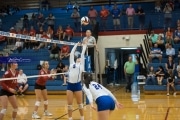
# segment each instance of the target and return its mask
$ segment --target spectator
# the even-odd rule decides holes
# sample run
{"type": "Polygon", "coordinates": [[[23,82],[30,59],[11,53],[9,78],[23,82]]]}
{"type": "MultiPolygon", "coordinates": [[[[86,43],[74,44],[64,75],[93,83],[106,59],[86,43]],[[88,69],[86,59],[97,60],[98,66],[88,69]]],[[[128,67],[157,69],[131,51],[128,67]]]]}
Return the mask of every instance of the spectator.
{"type": "Polygon", "coordinates": [[[135,70],[135,62],[132,61],[132,56],[130,56],[129,55],[128,60],[124,65],[124,72],[127,84],[126,88],[126,92],[130,91],[131,93],[131,86],[133,82],[133,78],[135,70]]]}
{"type": "Polygon", "coordinates": [[[134,20],[135,11],[133,7],[132,8],[132,4],[129,4],[129,8],[126,9],[126,13],[128,21],[128,28],[132,29],[133,28],[134,20]]]}
{"type": "Polygon", "coordinates": [[[153,32],[155,31],[151,31],[150,39],[149,44],[150,42],[150,47],[151,47],[157,42],[158,36],[158,35],[153,32]]]}
{"type": "Polygon", "coordinates": [[[172,10],[171,6],[167,3],[164,8],[163,13],[164,11],[164,15],[165,23],[164,22],[165,27],[170,27],[171,27],[172,15],[172,10]],[[168,26],[166,26],[166,25],[167,25],[168,26]]]}
{"type": "Polygon", "coordinates": [[[74,8],[73,13],[72,12],[71,17],[74,21],[74,25],[76,29],[77,32],[81,31],[80,30],[80,24],[81,26],[80,21],[80,13],[76,10],[78,9],[74,8]]]}
{"type": "Polygon", "coordinates": [[[59,26],[59,29],[58,27],[56,35],[60,41],[63,39],[64,30],[63,30],[62,26],[59,26]]]}
{"type": "Polygon", "coordinates": [[[175,64],[171,55],[170,57],[169,55],[167,63],[165,63],[165,67],[167,72],[170,70],[174,73],[175,68],[175,64]]]}
{"type": "Polygon", "coordinates": [[[168,72],[167,85],[167,96],[169,96],[169,92],[170,86],[173,90],[173,95],[176,96],[176,91],[174,86],[175,78],[173,73],[170,69],[168,72]]]}
{"type": "Polygon", "coordinates": [[[60,48],[58,47],[56,43],[55,43],[50,47],[49,51],[50,49],[50,59],[56,59],[56,61],[59,57],[60,48]]]}
{"type": "Polygon", "coordinates": [[[44,31],[42,26],[40,27],[39,28],[37,32],[36,37],[41,38],[42,35],[44,31]]]}
{"type": "MultiPolygon", "coordinates": [[[[47,43],[45,42],[40,42],[40,43],[36,49],[35,47],[35,50],[39,50],[39,49],[47,46],[47,43]]],[[[43,38],[50,39],[46,33],[47,32],[43,32],[42,36],[40,37],[43,38]]]]}
{"type": "Polygon", "coordinates": [[[29,85],[28,86],[26,74],[24,74],[22,69],[20,69],[19,72],[17,81],[19,85],[19,89],[18,94],[24,96],[24,94],[23,94],[27,89],[29,85]]]}
{"type": "Polygon", "coordinates": [[[40,5],[40,10],[49,10],[49,8],[50,4],[48,0],[42,0],[41,4],[40,5]]]}
{"type": "Polygon", "coordinates": [[[29,23],[28,15],[24,15],[23,24],[23,28],[24,28],[28,29],[30,24],[29,23]]]}
{"type": "MultiPolygon", "coordinates": [[[[30,40],[26,40],[26,38],[24,41],[23,48],[28,49],[30,48],[30,40]]],[[[25,35],[29,35],[29,33],[27,29],[25,28],[23,28],[22,34],[25,35]]]]}
{"type": "Polygon", "coordinates": [[[66,6],[67,13],[69,10],[69,9],[73,9],[73,5],[71,4],[71,0],[68,0],[68,2],[66,6]]]}
{"type": "Polygon", "coordinates": [[[66,86],[67,85],[68,75],[68,73],[67,73],[69,69],[70,68],[66,65],[63,69],[63,72],[66,72],[66,74],[63,74],[63,82],[65,82],[61,85],[66,86]]]}
{"type": "Polygon", "coordinates": [[[180,27],[180,19],[178,19],[177,22],[177,27],[180,27]]]}
{"type": "Polygon", "coordinates": [[[180,40],[180,27],[177,27],[177,30],[175,32],[174,37],[175,35],[174,39],[174,43],[178,43],[180,40]]]}
{"type": "Polygon", "coordinates": [[[180,47],[178,50],[178,60],[180,60],[180,47]]]}
{"type": "Polygon", "coordinates": [[[164,52],[165,47],[163,38],[161,34],[160,35],[159,33],[158,38],[156,43],[158,44],[158,48],[160,48],[162,52],[163,50],[164,52]]]}
{"type": "Polygon", "coordinates": [[[2,19],[0,17],[0,30],[2,30],[2,19]]]}
{"type": "Polygon", "coordinates": [[[150,66],[149,69],[147,76],[146,83],[146,85],[155,85],[156,82],[155,81],[156,77],[155,79],[155,74],[154,67],[152,66],[150,66]]]}
{"type": "Polygon", "coordinates": [[[139,28],[140,30],[144,28],[145,20],[145,13],[141,6],[139,5],[137,10],[136,11],[136,15],[138,15],[139,21],[139,28]]]}
{"type": "Polygon", "coordinates": [[[69,57],[70,53],[70,47],[68,45],[63,45],[61,48],[60,55],[60,59],[61,61],[64,57],[65,58],[69,57]]]}
{"type": "Polygon", "coordinates": [[[176,49],[172,48],[172,44],[169,44],[168,48],[166,50],[166,56],[172,56],[174,59],[175,55],[175,50],[176,49]]]}
{"type": "Polygon", "coordinates": [[[88,16],[90,19],[90,23],[92,26],[92,30],[94,30],[95,26],[97,21],[96,21],[98,14],[96,10],[96,8],[95,10],[93,6],[91,6],[89,11],[88,12],[88,16]]]}
{"type": "Polygon", "coordinates": [[[44,26],[45,21],[44,16],[41,12],[40,14],[39,12],[38,19],[37,23],[38,27],[44,26]]]}
{"type": "Polygon", "coordinates": [[[159,12],[157,13],[162,12],[161,7],[161,5],[159,1],[157,3],[156,1],[155,8],[155,12],[159,12]]]}
{"type": "MultiPolygon", "coordinates": [[[[0,62],[1,70],[1,71],[5,71],[5,68],[6,64],[2,62],[0,62]]],[[[3,54],[0,54],[0,58],[3,57],[3,54]]]]}
{"type": "Polygon", "coordinates": [[[166,41],[165,47],[168,48],[169,44],[173,44],[173,34],[169,26],[168,29],[166,32],[166,37],[165,35],[166,41]]]}
{"type": "MultiPolygon", "coordinates": [[[[15,40],[17,39],[10,37],[8,37],[8,38],[7,44],[11,45],[9,44],[15,44],[15,40]]],[[[16,31],[14,27],[11,27],[9,32],[12,33],[16,34],[16,31]]]]}
{"type": "Polygon", "coordinates": [[[65,67],[65,65],[60,61],[57,65],[56,67],[57,73],[63,73],[64,71],[63,70],[65,67]]]}
{"type": "Polygon", "coordinates": [[[158,84],[158,85],[162,85],[162,81],[163,81],[165,74],[164,68],[161,66],[159,66],[157,71],[156,72],[156,76],[158,84]]]}
{"type": "Polygon", "coordinates": [[[154,46],[151,50],[149,57],[149,62],[152,62],[153,57],[154,58],[158,58],[161,63],[162,57],[162,52],[160,48],[159,49],[157,44],[154,44],[154,46]]]}
{"type": "Polygon", "coordinates": [[[109,10],[106,9],[104,5],[103,4],[101,11],[100,12],[101,22],[104,32],[107,28],[107,21],[109,13],[109,10]]]}
{"type": "Polygon", "coordinates": [[[111,12],[113,19],[113,23],[115,31],[116,30],[118,26],[120,30],[120,19],[121,13],[119,9],[118,10],[117,6],[114,6],[111,12]]]}
{"type": "Polygon", "coordinates": [[[53,37],[54,32],[52,28],[51,28],[49,25],[46,33],[49,39],[52,39],[53,37]]]}
{"type": "Polygon", "coordinates": [[[48,26],[50,26],[54,31],[55,19],[55,18],[51,12],[47,18],[46,17],[46,22],[48,26]]]}
{"type": "Polygon", "coordinates": [[[72,38],[74,35],[74,30],[69,26],[71,25],[67,25],[67,29],[66,27],[64,34],[63,35],[63,41],[67,35],[68,38],[68,42],[71,38],[72,40],[72,38]]]}
{"type": "Polygon", "coordinates": [[[167,2],[170,6],[173,11],[174,9],[174,0],[168,0],[168,2],[167,2]]]}
{"type": "Polygon", "coordinates": [[[19,54],[20,53],[22,52],[23,44],[20,40],[21,39],[18,39],[15,44],[14,48],[10,50],[13,51],[17,50],[19,54]]]}
{"type": "Polygon", "coordinates": [[[176,68],[177,74],[179,79],[180,77],[180,61],[179,59],[178,64],[176,68]]]}
{"type": "MultiPolygon", "coordinates": [[[[31,49],[35,49],[39,43],[38,41],[34,40],[30,40],[30,43],[29,44],[31,49]]],[[[31,28],[29,32],[29,36],[35,37],[36,35],[36,31],[32,25],[31,28]]]]}
{"type": "Polygon", "coordinates": [[[77,9],[77,11],[80,11],[80,6],[76,0],[73,5],[73,9],[77,9]]]}
{"type": "Polygon", "coordinates": [[[37,16],[34,12],[31,17],[31,18],[30,22],[31,26],[35,27],[37,23],[37,16]]]}

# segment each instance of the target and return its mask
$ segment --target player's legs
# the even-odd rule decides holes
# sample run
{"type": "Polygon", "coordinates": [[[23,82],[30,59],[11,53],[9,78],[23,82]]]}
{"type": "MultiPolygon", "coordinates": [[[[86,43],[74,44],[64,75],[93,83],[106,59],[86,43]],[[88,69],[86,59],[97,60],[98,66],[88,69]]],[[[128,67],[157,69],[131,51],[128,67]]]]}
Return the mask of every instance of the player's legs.
{"type": "Polygon", "coordinates": [[[2,120],[4,116],[6,113],[7,108],[8,104],[8,97],[4,95],[5,96],[1,96],[0,98],[2,107],[0,113],[0,120],[2,120]]]}
{"type": "Polygon", "coordinates": [[[73,92],[69,90],[67,90],[67,102],[68,106],[67,104],[68,110],[68,114],[69,120],[72,119],[72,111],[73,107],[72,109],[73,99],[73,92]]]}
{"type": "Polygon", "coordinates": [[[50,116],[52,115],[53,114],[47,111],[48,107],[48,103],[47,94],[47,89],[43,89],[45,90],[42,90],[42,94],[44,102],[44,115],[49,116],[50,116]]]}
{"type": "Polygon", "coordinates": [[[83,108],[82,95],[82,91],[78,91],[74,92],[75,97],[79,108],[79,111],[81,116],[81,120],[85,120],[84,119],[83,115],[84,116],[83,108]]]}
{"type": "Polygon", "coordinates": [[[105,110],[103,111],[98,111],[98,120],[108,120],[109,118],[109,116],[110,110],[105,110]]]}
{"type": "Polygon", "coordinates": [[[41,89],[35,89],[36,100],[33,114],[32,113],[32,118],[37,119],[41,117],[37,115],[37,111],[39,106],[40,106],[41,98],[41,89]]]}
{"type": "Polygon", "coordinates": [[[8,97],[10,104],[11,104],[13,108],[12,115],[12,119],[15,120],[16,118],[18,109],[17,102],[15,95],[11,95],[13,96],[9,96],[9,99],[8,97]]]}

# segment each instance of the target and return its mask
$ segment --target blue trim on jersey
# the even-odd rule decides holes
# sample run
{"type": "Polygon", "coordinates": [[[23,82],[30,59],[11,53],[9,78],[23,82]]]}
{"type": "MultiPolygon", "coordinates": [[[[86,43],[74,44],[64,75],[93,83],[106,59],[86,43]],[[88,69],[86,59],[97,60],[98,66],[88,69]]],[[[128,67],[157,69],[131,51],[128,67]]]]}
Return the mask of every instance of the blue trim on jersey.
{"type": "Polygon", "coordinates": [[[69,90],[73,92],[82,91],[82,87],[81,82],[75,83],[73,83],[67,82],[67,90],[69,90]]]}
{"type": "Polygon", "coordinates": [[[101,96],[97,98],[96,101],[97,106],[98,110],[99,111],[110,110],[114,110],[115,108],[115,103],[113,99],[109,96],[101,96]]]}

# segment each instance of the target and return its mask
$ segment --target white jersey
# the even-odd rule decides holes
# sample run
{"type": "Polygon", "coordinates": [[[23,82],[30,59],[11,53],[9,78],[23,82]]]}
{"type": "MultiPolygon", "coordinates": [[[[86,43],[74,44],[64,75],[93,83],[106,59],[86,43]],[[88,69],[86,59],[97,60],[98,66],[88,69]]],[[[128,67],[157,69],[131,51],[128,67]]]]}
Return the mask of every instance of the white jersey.
{"type": "Polygon", "coordinates": [[[116,99],[112,93],[110,91],[100,84],[96,82],[92,81],[91,82],[89,85],[89,90],[84,83],[83,88],[83,90],[85,93],[90,103],[92,103],[94,99],[96,101],[97,98],[103,96],[108,96],[112,97],[113,100],[116,101],[116,99]]]}
{"type": "Polygon", "coordinates": [[[77,83],[81,81],[81,75],[84,70],[84,65],[85,67],[84,62],[84,57],[85,51],[87,46],[85,45],[83,45],[83,49],[81,55],[81,59],[79,63],[76,63],[74,60],[74,54],[76,50],[78,44],[76,44],[71,51],[70,56],[70,60],[69,73],[69,77],[68,82],[73,83],[77,83]]]}

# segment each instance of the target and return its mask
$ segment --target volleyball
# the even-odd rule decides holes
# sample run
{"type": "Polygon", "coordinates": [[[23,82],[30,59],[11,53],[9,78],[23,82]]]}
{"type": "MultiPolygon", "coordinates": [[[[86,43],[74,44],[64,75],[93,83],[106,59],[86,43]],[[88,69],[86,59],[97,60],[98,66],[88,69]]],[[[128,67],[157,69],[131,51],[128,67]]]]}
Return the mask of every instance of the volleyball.
{"type": "Polygon", "coordinates": [[[86,16],[85,16],[81,18],[81,25],[88,25],[90,21],[88,17],[86,16]]]}

